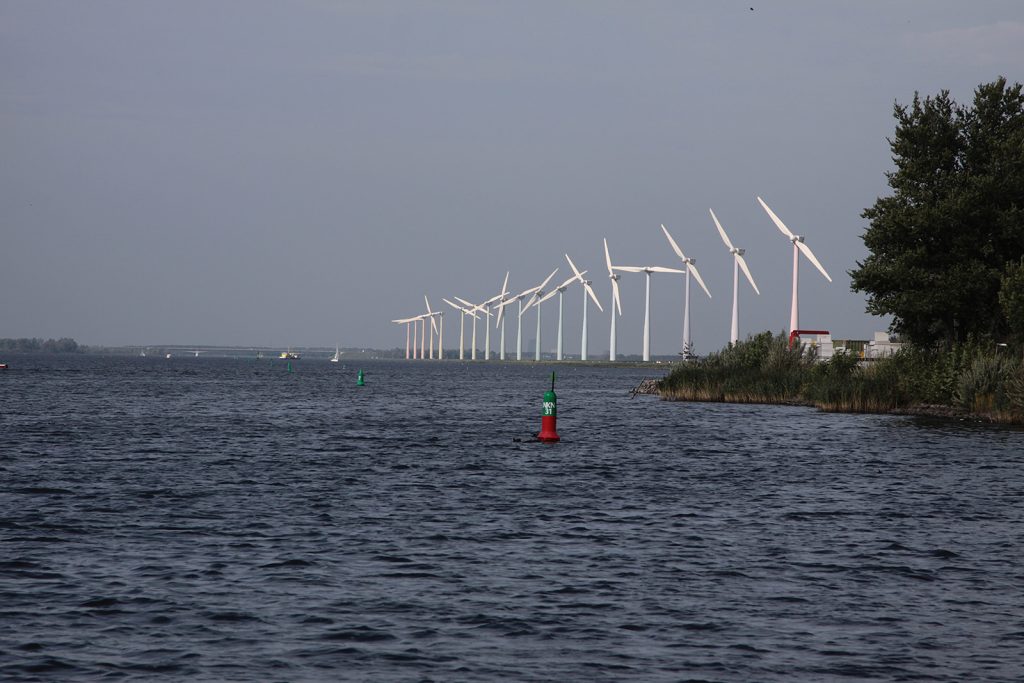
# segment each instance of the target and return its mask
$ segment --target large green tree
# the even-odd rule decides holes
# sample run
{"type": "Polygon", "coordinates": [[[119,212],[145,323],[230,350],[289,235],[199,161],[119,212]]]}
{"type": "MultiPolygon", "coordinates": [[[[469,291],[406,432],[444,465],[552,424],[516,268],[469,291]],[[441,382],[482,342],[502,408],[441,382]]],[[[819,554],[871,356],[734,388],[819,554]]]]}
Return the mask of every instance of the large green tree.
{"type": "Polygon", "coordinates": [[[1024,256],[1024,97],[1021,84],[1008,85],[1004,77],[976,88],[973,106],[959,106],[946,91],[922,100],[917,93],[909,106],[895,104],[896,132],[890,142],[895,170],[886,174],[893,194],[880,198],[862,214],[870,222],[863,239],[871,254],[851,272],[853,290],[868,293],[867,311],[876,315],[893,315],[892,330],[917,345],[950,344],[975,336],[1003,337],[1009,328],[998,298],[1009,265],[1024,256]]]}

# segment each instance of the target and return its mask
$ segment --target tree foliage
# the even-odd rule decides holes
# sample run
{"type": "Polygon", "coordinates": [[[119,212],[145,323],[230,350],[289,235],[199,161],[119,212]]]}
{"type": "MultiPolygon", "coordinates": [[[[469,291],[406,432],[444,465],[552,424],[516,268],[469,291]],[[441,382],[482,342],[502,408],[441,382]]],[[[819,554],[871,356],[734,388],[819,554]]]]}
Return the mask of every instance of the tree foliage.
{"type": "Polygon", "coordinates": [[[1,338],[0,343],[0,351],[27,352],[72,353],[80,352],[82,349],[73,338],[63,338],[56,340],[51,338],[45,340],[38,338],[1,338]]]}
{"type": "Polygon", "coordinates": [[[867,312],[893,316],[892,330],[918,346],[943,342],[948,346],[974,336],[1002,338],[1011,328],[999,302],[1008,266],[1024,256],[1024,97],[1021,84],[1007,85],[1005,77],[977,87],[972,106],[960,106],[945,91],[922,100],[917,93],[909,106],[895,104],[896,132],[890,142],[895,170],[886,174],[893,194],[880,198],[861,215],[870,221],[863,238],[871,254],[851,272],[853,290],[868,293],[867,312]]]}
{"type": "Polygon", "coordinates": [[[1019,343],[1024,343],[1024,258],[1017,262],[1010,262],[1002,280],[999,297],[1003,315],[1011,332],[1019,343]]]}

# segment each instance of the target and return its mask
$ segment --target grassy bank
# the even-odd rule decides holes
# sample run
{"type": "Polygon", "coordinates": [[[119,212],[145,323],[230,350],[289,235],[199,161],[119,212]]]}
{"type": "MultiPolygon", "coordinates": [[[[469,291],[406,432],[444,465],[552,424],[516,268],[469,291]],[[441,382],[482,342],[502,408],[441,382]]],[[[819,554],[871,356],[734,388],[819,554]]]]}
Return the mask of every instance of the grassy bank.
{"type": "Polygon", "coordinates": [[[856,356],[840,354],[825,362],[817,362],[801,348],[789,349],[786,335],[764,332],[699,360],[677,365],[659,384],[659,394],[667,400],[800,404],[838,412],[922,412],[965,415],[996,422],[1024,424],[1024,364],[1020,359],[1020,350],[975,343],[962,345],[947,351],[908,348],[889,358],[863,363],[856,356]]]}

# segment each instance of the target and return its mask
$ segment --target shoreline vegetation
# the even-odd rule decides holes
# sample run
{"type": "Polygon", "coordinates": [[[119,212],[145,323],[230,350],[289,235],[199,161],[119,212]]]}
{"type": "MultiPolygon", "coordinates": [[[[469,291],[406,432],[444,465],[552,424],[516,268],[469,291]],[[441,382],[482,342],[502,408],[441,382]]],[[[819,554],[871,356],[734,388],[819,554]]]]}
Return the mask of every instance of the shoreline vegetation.
{"type": "Polygon", "coordinates": [[[679,364],[655,385],[662,400],[774,404],[811,406],[827,412],[903,414],[972,419],[1003,424],[1024,425],[1024,362],[1019,348],[969,341],[945,351],[908,347],[886,358],[866,362],[851,354],[840,353],[825,361],[817,361],[810,350],[798,345],[790,349],[786,335],[763,332],[702,358],[679,364]]]}

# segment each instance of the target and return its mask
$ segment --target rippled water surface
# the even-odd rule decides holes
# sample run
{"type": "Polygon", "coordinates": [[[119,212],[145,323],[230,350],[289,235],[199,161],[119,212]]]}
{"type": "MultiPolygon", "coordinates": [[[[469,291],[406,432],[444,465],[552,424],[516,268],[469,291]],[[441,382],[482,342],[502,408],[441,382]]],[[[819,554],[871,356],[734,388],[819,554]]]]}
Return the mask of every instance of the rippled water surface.
{"type": "Polygon", "coordinates": [[[573,681],[1024,680],[1024,432],[895,416],[837,415],[790,407],[668,403],[627,393],[651,368],[559,367],[559,445],[532,443],[551,367],[543,364],[380,362],[363,364],[367,386],[355,387],[356,365],[307,359],[292,363],[253,359],[18,356],[0,376],[0,678],[19,681],[118,678],[182,680],[573,681]]]}

